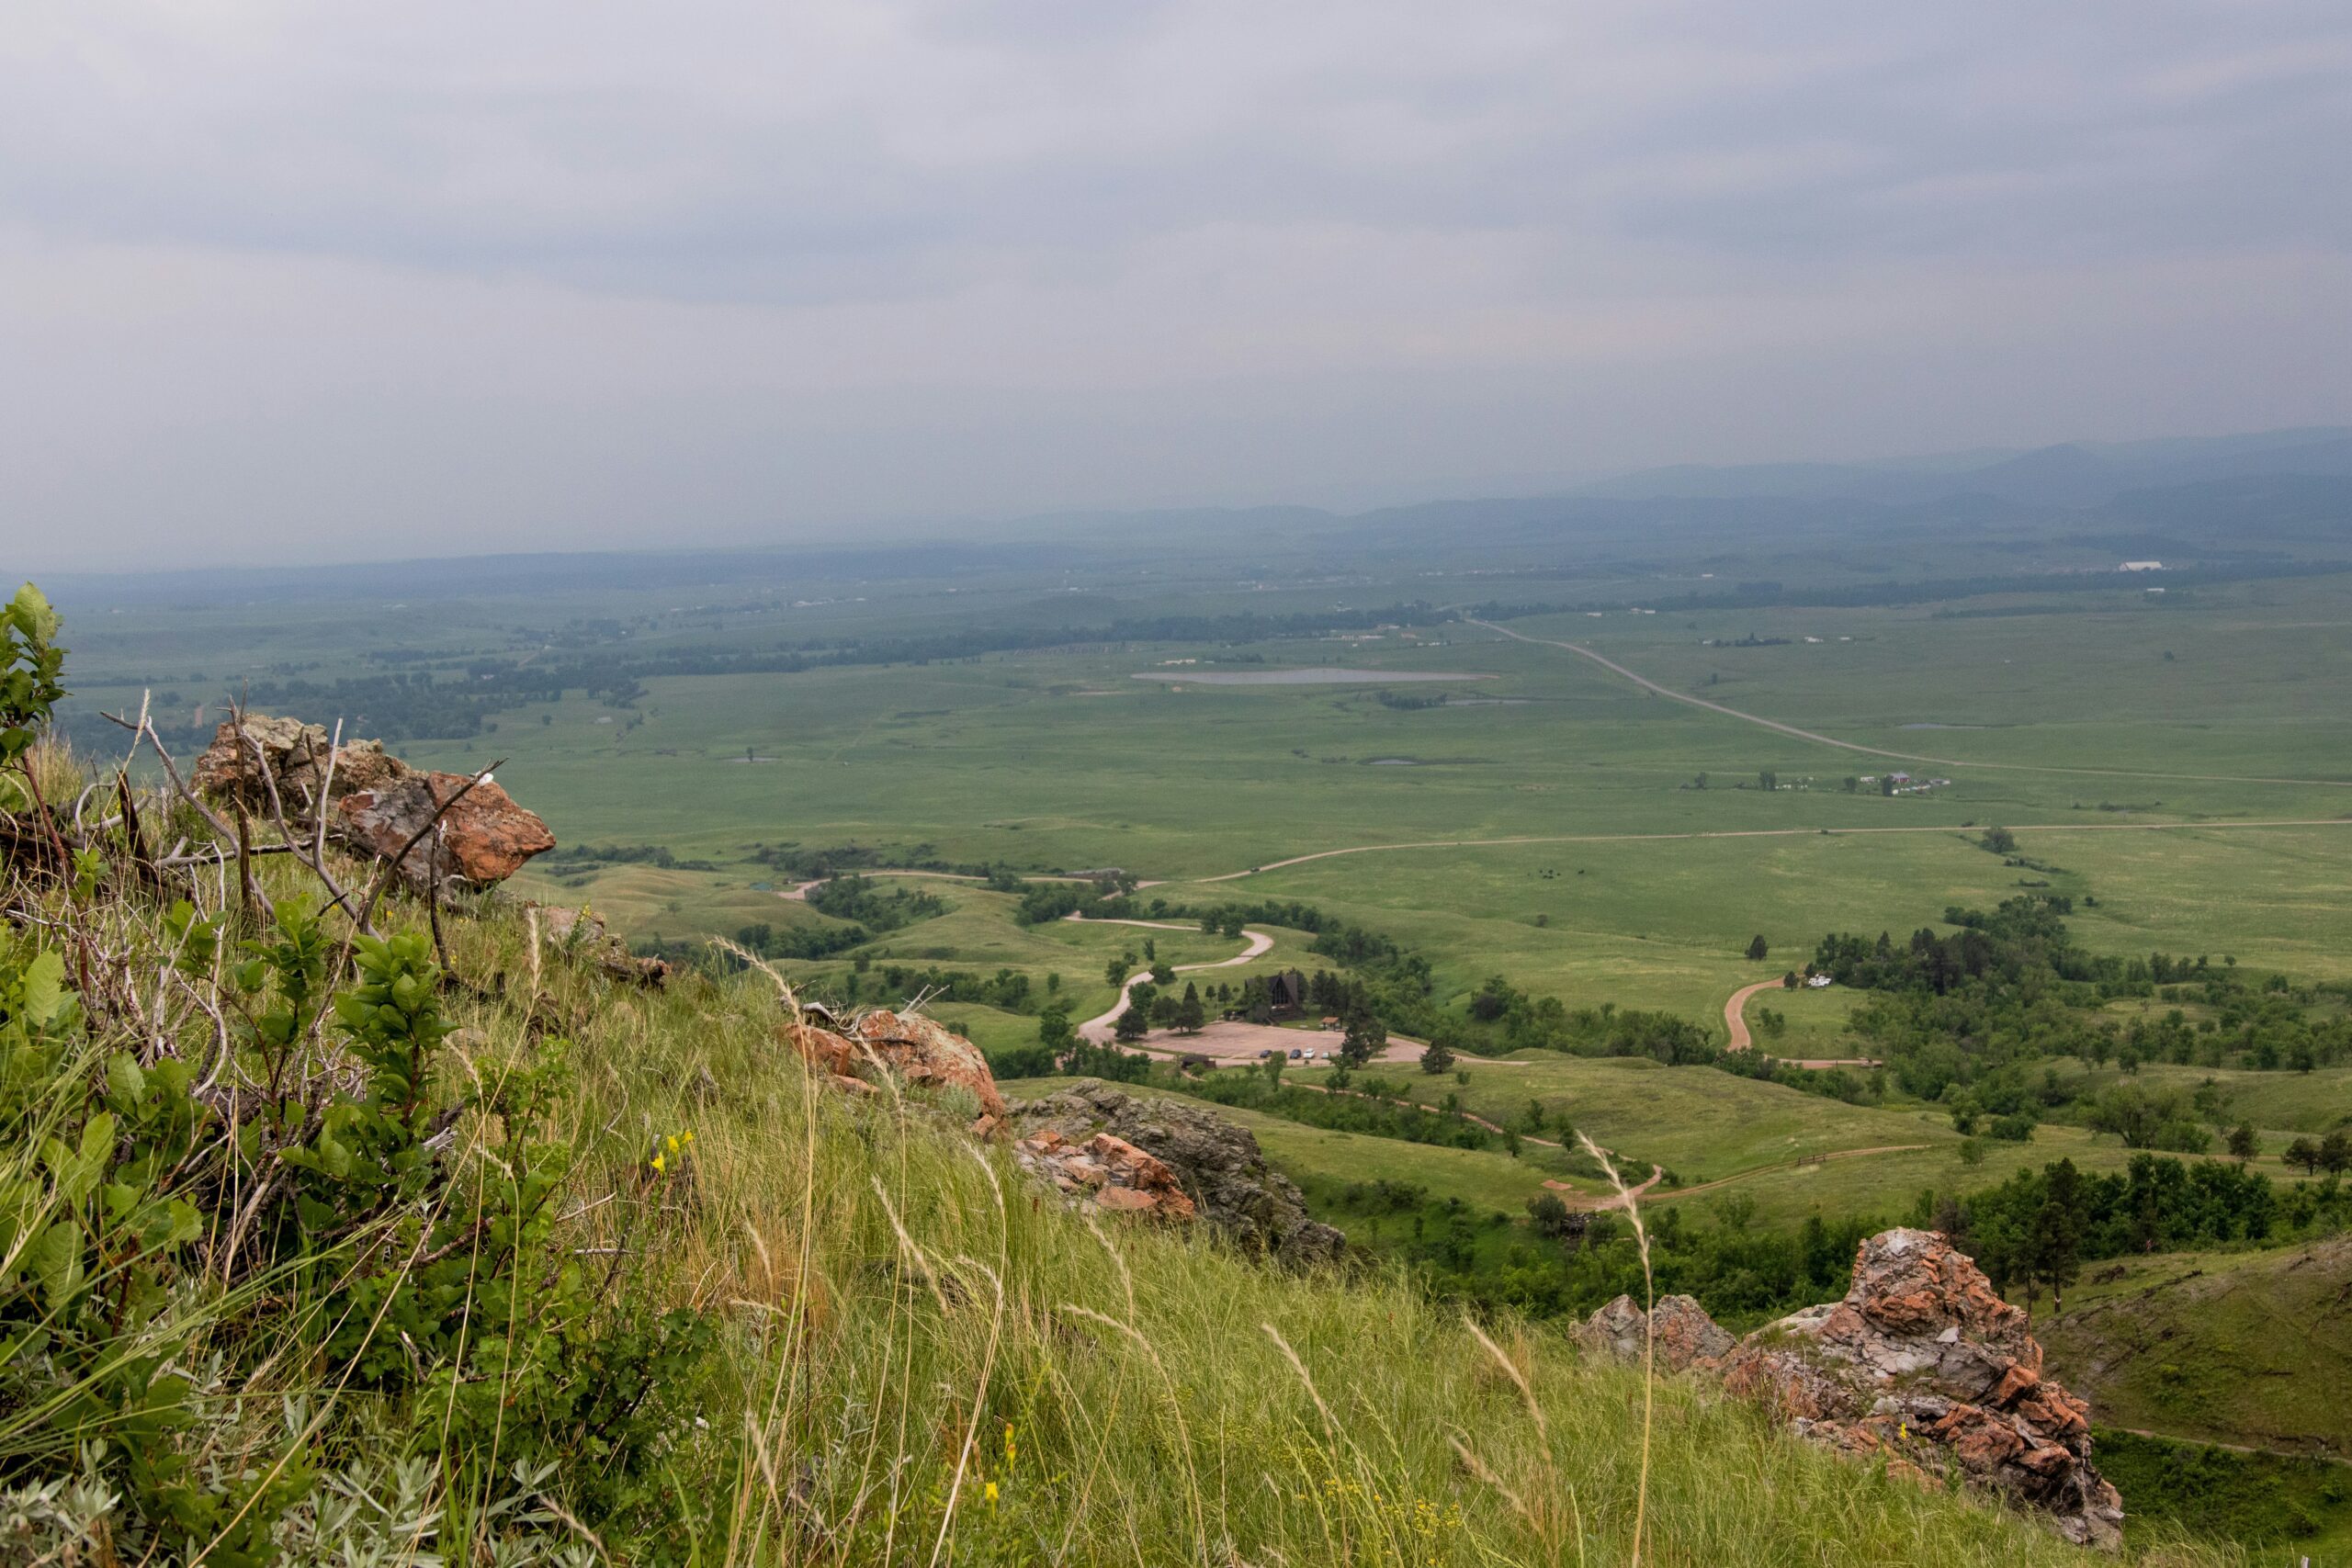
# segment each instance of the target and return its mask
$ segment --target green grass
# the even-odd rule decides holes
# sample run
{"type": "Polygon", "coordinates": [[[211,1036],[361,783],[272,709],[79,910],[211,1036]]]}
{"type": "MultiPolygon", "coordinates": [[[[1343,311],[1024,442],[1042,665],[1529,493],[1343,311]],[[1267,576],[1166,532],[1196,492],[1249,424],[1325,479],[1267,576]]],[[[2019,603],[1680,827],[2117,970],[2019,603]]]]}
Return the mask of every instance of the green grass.
{"type": "Polygon", "coordinates": [[[2138,1435],[2114,1428],[2095,1428],[2098,1463],[2125,1499],[2127,1545],[2168,1528],[2185,1529],[2208,1538],[2256,1544],[2264,1560],[2307,1562],[2318,1568],[2340,1568],[2352,1562],[2352,1470],[2339,1461],[2255,1454],[2138,1435]]]}

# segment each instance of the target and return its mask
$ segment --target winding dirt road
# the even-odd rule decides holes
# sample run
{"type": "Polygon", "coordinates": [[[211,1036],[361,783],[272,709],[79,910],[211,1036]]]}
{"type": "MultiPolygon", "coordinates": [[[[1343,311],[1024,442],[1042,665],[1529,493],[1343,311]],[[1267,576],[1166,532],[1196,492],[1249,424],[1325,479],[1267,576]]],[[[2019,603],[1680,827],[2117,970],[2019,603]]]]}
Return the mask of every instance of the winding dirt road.
{"type": "MultiPolygon", "coordinates": [[[[1105,1012],[1077,1026],[1080,1038],[1097,1044],[1110,1043],[1114,1038],[1114,1026],[1117,1018],[1126,1010],[1133,988],[1151,979],[1148,968],[1137,971],[1125,981],[1113,1006],[1105,1012]]],[[[1273,949],[1274,938],[1266,932],[1243,929],[1247,943],[1243,952],[1229,959],[1206,963],[1174,966],[1174,973],[1182,974],[1243,965],[1273,949]]],[[[1198,925],[1131,919],[1110,919],[1088,923],[1115,924],[1176,931],[1199,932],[1198,925]]],[[[1080,921],[1080,915],[1074,911],[1064,919],[1080,921]]]]}
{"type": "MultiPolygon", "coordinates": [[[[1767,979],[1751,984],[1736,991],[1725,1003],[1724,1016],[1730,1035],[1729,1051],[1743,1051],[1753,1048],[1753,1039],[1744,1018],[1744,1008],[1750,998],[1761,991],[1782,988],[1782,979],[1767,979]]],[[[1841,1059],[1783,1059],[1799,1067],[1817,1070],[1838,1066],[1878,1066],[1883,1065],[1876,1058],[1845,1058],[1841,1059]]]]}
{"type": "Polygon", "coordinates": [[[1744,1018],[1744,1008],[1750,998],[1761,991],[1781,987],[1782,982],[1777,978],[1755,982],[1734,992],[1724,1006],[1724,1015],[1730,1037],[1728,1049],[1736,1052],[1752,1048],[1753,1040],[1744,1018]]]}

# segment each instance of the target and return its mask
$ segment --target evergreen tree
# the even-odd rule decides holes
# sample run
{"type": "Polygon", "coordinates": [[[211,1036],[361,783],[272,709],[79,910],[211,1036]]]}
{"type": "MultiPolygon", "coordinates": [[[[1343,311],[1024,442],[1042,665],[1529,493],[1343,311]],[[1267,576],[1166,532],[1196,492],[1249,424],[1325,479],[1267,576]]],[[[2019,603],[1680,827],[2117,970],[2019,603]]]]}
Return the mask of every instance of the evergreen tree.
{"type": "Polygon", "coordinates": [[[1385,1025],[1367,1009],[1360,1009],[1349,1016],[1339,1055],[1341,1060],[1352,1066],[1362,1067],[1385,1049],[1387,1036],[1385,1025]]]}
{"type": "Polygon", "coordinates": [[[2258,1134],[2250,1123],[2243,1122],[2228,1134],[2227,1148],[2230,1155],[2244,1164],[2257,1156],[2260,1151],[2258,1134]]]}
{"type": "Polygon", "coordinates": [[[1188,981],[1178,1008],[1174,1025],[1180,1033],[1197,1034],[1205,1024],[1205,1010],[1201,998],[1195,986],[1188,981]]]}
{"type": "Polygon", "coordinates": [[[1070,1023],[1067,1006],[1058,1002],[1048,1007],[1040,1016],[1037,1033],[1038,1044],[1055,1055],[1057,1058],[1075,1043],[1076,1034],[1070,1023]]]}
{"type": "Polygon", "coordinates": [[[1751,961],[1760,962],[1767,957],[1769,950],[1765,937],[1760,933],[1754,936],[1747,947],[1746,956],[1751,961]]]}
{"type": "Polygon", "coordinates": [[[1120,1042],[1131,1043],[1143,1038],[1149,1031],[1149,1015],[1144,1007],[1132,1004],[1119,1015],[1114,1025],[1114,1037],[1120,1042]]]}
{"type": "Polygon", "coordinates": [[[1455,1053],[1441,1038],[1432,1040],[1423,1052],[1419,1061],[1420,1071],[1431,1076],[1441,1075],[1452,1069],[1455,1059],[1455,1053]]]}
{"type": "Polygon", "coordinates": [[[2033,1222],[2030,1265],[2035,1280],[2052,1289],[2054,1314],[2063,1316],[2063,1292],[2078,1276],[2085,1204],[2080,1175],[2070,1159],[2063,1159],[2047,1170],[2044,1201],[2033,1222]]]}

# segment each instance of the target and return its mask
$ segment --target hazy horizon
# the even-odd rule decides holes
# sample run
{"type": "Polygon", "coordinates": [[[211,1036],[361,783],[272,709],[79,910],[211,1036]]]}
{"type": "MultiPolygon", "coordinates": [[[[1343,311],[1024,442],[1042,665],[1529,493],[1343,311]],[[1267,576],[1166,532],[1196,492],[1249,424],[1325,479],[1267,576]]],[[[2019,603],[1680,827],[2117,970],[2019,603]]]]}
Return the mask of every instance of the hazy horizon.
{"type": "Polygon", "coordinates": [[[1057,0],[755,6],[460,8],[434,0],[396,13],[313,15],[253,6],[48,11],[0,21],[0,522],[20,570],[403,558],[512,551],[768,545],[959,533],[1073,512],[1294,504],[1344,509],[1464,495],[1538,493],[1660,464],[1886,460],[1909,454],[2352,423],[2352,203],[2332,162],[2352,130],[2352,12],[2321,4],[1894,13],[1839,4],[1446,10],[1385,5],[1265,11],[1176,0],[1110,10],[1057,0]]]}

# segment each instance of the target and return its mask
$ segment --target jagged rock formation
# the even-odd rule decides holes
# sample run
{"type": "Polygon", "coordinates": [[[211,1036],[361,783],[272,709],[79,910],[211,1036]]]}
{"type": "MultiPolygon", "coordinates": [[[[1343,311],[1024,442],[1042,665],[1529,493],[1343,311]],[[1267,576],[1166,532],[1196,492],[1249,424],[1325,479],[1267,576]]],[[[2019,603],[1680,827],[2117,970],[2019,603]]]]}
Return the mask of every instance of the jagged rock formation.
{"type": "MultiPolygon", "coordinates": [[[[2092,1464],[2086,1405],[2063,1387],[2041,1377],[2042,1350],[2027,1331],[2027,1314],[2003,1301],[1973,1263],[1937,1233],[1898,1228],[1871,1238],[1860,1248],[1850,1290],[1842,1301],[1805,1309],[1751,1335],[1720,1354],[1690,1354],[1691,1347],[1730,1338],[1686,1297],[1658,1303],[1658,1361],[1669,1365],[1668,1342],[1682,1365],[1720,1379],[1730,1393],[1756,1400],[1802,1435],[1857,1456],[1885,1456],[1892,1467],[1925,1479],[1950,1474],[2040,1511],[2071,1541],[2112,1550],[2121,1543],[2121,1498],[2092,1464]]],[[[1632,1359],[1641,1355],[1642,1314],[1626,1297],[1597,1312],[1582,1330],[1589,1342],[1632,1359]]]]}
{"type": "Polygon", "coordinates": [[[1310,1219],[1296,1187],[1267,1164],[1253,1135],[1204,1106],[1133,1093],[1099,1080],[1080,1079],[1057,1093],[1013,1108],[1010,1119],[1017,1134],[1016,1155],[1064,1191],[1094,1191],[1098,1205],[1179,1213],[1155,1175],[1129,1159],[1128,1150],[1168,1170],[1189,1210],[1247,1249],[1298,1268],[1338,1258],[1346,1246],[1341,1233],[1310,1219]],[[1146,1203],[1124,1196],[1104,1202],[1105,1190],[1131,1190],[1161,1200],[1146,1203]],[[1103,1166],[1103,1184],[1095,1188],[1093,1172],[1087,1161],[1103,1166]]]}
{"type": "Polygon", "coordinates": [[[290,826],[315,823],[320,809],[332,807],[329,829],[338,842],[356,853],[384,860],[400,854],[401,877],[413,890],[424,891],[434,884],[487,886],[508,878],[531,857],[556,846],[543,819],[518,806],[493,780],[468,787],[467,776],[413,769],[372,740],[352,740],[335,748],[324,728],[288,718],[248,714],[242,723],[225,720],[194,766],[191,786],[216,800],[233,803],[266,822],[281,812],[290,826]],[[453,801],[431,834],[409,847],[445,803],[453,801]]]}

